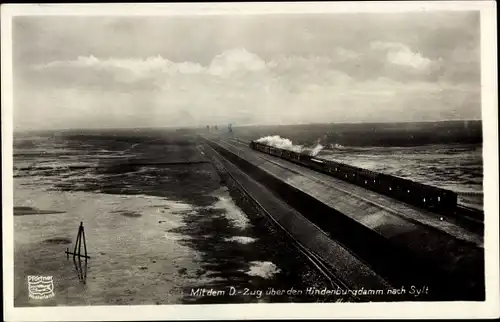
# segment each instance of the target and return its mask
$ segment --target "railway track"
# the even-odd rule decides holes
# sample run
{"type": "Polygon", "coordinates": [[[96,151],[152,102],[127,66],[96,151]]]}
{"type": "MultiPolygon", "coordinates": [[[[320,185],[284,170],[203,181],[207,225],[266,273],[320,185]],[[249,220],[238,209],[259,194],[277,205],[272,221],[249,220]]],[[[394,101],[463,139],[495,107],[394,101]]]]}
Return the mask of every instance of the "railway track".
{"type": "MultiPolygon", "coordinates": [[[[482,234],[472,231],[452,220],[444,220],[437,214],[412,206],[358,186],[313,169],[268,154],[255,151],[243,140],[223,138],[213,138],[208,144],[222,156],[229,165],[242,169],[243,175],[262,179],[278,198],[283,198],[295,209],[343,248],[347,250],[378,275],[384,278],[390,284],[401,285],[413,285],[426,283],[434,289],[433,297],[440,300],[453,298],[458,295],[461,299],[481,298],[481,259],[484,255],[482,234]],[[371,216],[385,220],[373,226],[369,220],[371,216]],[[423,235],[428,242],[418,242],[423,235]],[[462,264],[455,265],[459,258],[462,264]],[[331,216],[323,216],[318,214],[331,214],[331,216]]],[[[328,267],[338,267],[335,258],[319,249],[319,254],[328,262],[322,269],[329,271],[328,267]]],[[[296,229],[283,221],[271,205],[271,214],[295,236],[302,228],[296,229]]],[[[317,250],[304,236],[299,236],[299,240],[310,249],[317,250]]],[[[348,283],[352,277],[344,276],[341,271],[334,272],[348,283]]],[[[249,189],[262,199],[260,192],[250,185],[249,189]]],[[[314,261],[321,267],[322,259],[314,261]]],[[[243,183],[247,188],[248,183],[243,179],[243,183]]]]}
{"type": "MultiPolygon", "coordinates": [[[[329,264],[325,262],[322,258],[307,248],[283,227],[267,210],[248,189],[245,188],[226,166],[220,164],[220,162],[213,157],[210,157],[214,163],[219,163],[219,171],[223,171],[224,175],[228,176],[237,186],[240,191],[260,210],[273,225],[285,234],[292,244],[316,269],[328,282],[333,289],[341,289],[339,290],[350,292],[350,298],[360,301],[359,297],[352,294],[351,290],[347,284],[342,281],[338,276],[334,274],[332,269],[329,264]]],[[[210,153],[216,154],[220,160],[226,159],[210,146],[210,153]]]]}

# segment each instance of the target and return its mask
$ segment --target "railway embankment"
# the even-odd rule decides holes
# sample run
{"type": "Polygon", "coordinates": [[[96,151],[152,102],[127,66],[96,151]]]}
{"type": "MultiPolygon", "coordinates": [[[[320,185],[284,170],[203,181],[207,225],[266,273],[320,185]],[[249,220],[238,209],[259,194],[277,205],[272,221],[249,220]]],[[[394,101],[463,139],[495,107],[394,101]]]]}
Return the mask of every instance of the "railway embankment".
{"type": "MultiPolygon", "coordinates": [[[[399,287],[427,289],[429,300],[484,300],[484,252],[481,235],[470,231],[456,223],[443,221],[427,212],[374,192],[317,174],[311,174],[308,170],[271,156],[264,156],[242,145],[234,145],[224,140],[207,140],[207,144],[212,148],[231,166],[238,168],[246,176],[259,183],[261,191],[266,191],[284,202],[293,209],[296,214],[280,214],[270,211],[270,215],[283,221],[300,216],[301,220],[293,219],[284,229],[293,236],[303,235],[301,241],[306,244],[307,249],[320,249],[316,241],[311,239],[311,235],[303,234],[305,227],[312,225],[321,231],[329,240],[338,245],[357,262],[350,262],[338,254],[332,255],[330,270],[343,271],[342,280],[362,280],[354,271],[360,267],[365,267],[372,277],[376,277],[388,285],[399,287]]],[[[327,256],[326,243],[325,248],[320,256],[323,261],[327,256]]]]}

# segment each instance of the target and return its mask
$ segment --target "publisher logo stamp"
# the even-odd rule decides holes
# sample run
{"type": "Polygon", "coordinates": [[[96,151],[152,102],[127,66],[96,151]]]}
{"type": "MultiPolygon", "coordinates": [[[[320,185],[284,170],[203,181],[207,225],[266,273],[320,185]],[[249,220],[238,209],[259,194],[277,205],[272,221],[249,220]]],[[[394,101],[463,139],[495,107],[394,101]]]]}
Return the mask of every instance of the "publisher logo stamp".
{"type": "Polygon", "coordinates": [[[51,276],[33,276],[29,275],[28,278],[28,283],[29,297],[32,299],[47,299],[55,296],[54,292],[53,277],[51,276]]]}

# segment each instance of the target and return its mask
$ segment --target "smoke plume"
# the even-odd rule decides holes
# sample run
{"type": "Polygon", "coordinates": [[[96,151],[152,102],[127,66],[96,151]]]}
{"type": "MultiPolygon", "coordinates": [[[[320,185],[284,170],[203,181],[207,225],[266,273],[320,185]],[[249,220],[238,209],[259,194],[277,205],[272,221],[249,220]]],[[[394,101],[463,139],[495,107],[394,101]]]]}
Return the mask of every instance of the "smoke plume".
{"type": "Polygon", "coordinates": [[[275,135],[273,136],[269,136],[263,137],[257,140],[256,141],[256,142],[282,149],[284,149],[300,153],[304,150],[303,146],[299,145],[294,145],[291,140],[284,138],[279,137],[281,136],[275,135]]]}

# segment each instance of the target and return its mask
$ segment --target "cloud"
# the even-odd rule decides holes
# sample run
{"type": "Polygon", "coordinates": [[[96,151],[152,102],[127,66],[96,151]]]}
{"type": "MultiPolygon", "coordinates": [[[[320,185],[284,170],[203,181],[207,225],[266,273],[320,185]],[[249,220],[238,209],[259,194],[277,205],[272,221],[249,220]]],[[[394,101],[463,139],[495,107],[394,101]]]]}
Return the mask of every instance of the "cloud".
{"type": "Polygon", "coordinates": [[[424,71],[428,70],[432,66],[432,62],[429,58],[423,57],[419,52],[414,52],[406,45],[399,43],[383,42],[377,41],[371,42],[371,48],[372,50],[385,52],[387,61],[393,64],[398,65],[410,67],[417,70],[424,71]]]}
{"type": "Polygon", "coordinates": [[[178,73],[189,74],[202,72],[205,69],[199,64],[191,62],[187,62],[175,63],[158,55],[154,57],[149,57],[145,59],[119,59],[115,58],[99,59],[91,55],[91,56],[84,57],[80,56],[76,60],[64,61],[56,61],[45,64],[36,65],[33,69],[40,71],[48,71],[56,69],[74,68],[75,69],[92,69],[95,71],[99,71],[110,70],[115,72],[128,71],[138,76],[153,72],[158,73],[173,74],[178,73]]]}
{"type": "Polygon", "coordinates": [[[197,76],[200,80],[210,78],[216,82],[231,78],[243,78],[247,81],[262,81],[262,76],[273,77],[281,80],[291,88],[312,84],[340,84],[348,83],[356,79],[365,81],[370,79],[391,78],[401,81],[427,77],[430,67],[439,62],[433,62],[417,53],[413,52],[405,45],[396,43],[373,42],[371,45],[373,52],[369,54],[356,52],[352,50],[340,47],[336,48],[334,57],[313,55],[306,56],[288,55],[279,55],[267,61],[243,48],[238,48],[225,51],[217,55],[205,66],[195,62],[174,62],[159,55],[143,59],[131,58],[97,58],[92,55],[66,61],[57,61],[36,65],[30,78],[44,78],[55,85],[60,80],[63,85],[86,86],[91,87],[96,86],[111,87],[115,84],[118,91],[122,85],[124,90],[130,90],[134,83],[139,87],[163,87],[169,78],[192,75],[197,76]],[[386,64],[396,65],[391,67],[386,64]]]}
{"type": "Polygon", "coordinates": [[[175,62],[159,55],[142,59],[130,58],[98,58],[93,56],[79,57],[73,60],[51,62],[37,65],[20,74],[21,80],[15,89],[16,109],[15,124],[21,128],[45,127],[117,127],[154,126],[188,126],[230,122],[235,124],[250,123],[356,122],[361,121],[394,121],[468,117],[477,118],[480,109],[478,88],[470,85],[456,85],[445,79],[431,82],[418,75],[427,73],[433,62],[403,45],[394,43],[373,43],[375,53],[371,56],[344,48],[337,48],[338,56],[277,56],[267,61],[243,48],[230,49],[214,56],[208,64],[187,61],[175,62]],[[381,68],[367,76],[363,70],[389,63],[393,68],[381,68]],[[364,64],[365,69],[355,67],[364,64]],[[414,79],[407,75],[417,75],[414,79]]]}
{"type": "Polygon", "coordinates": [[[169,75],[178,74],[194,74],[207,73],[219,76],[230,76],[232,73],[245,70],[248,71],[259,71],[267,69],[266,62],[256,55],[240,48],[226,51],[214,57],[209,66],[205,67],[197,63],[191,62],[173,62],[159,55],[154,57],[148,57],[145,59],[119,59],[115,58],[99,59],[91,55],[84,57],[80,56],[76,60],[62,61],[56,61],[45,64],[38,64],[33,68],[39,71],[44,71],[62,68],[66,68],[104,70],[113,70],[117,72],[120,70],[126,70],[138,76],[148,73],[161,73],[169,75]]]}
{"type": "Polygon", "coordinates": [[[214,57],[208,68],[208,73],[219,76],[229,76],[233,73],[241,71],[262,71],[267,69],[266,62],[256,55],[242,48],[239,48],[226,51],[214,57]]]}

